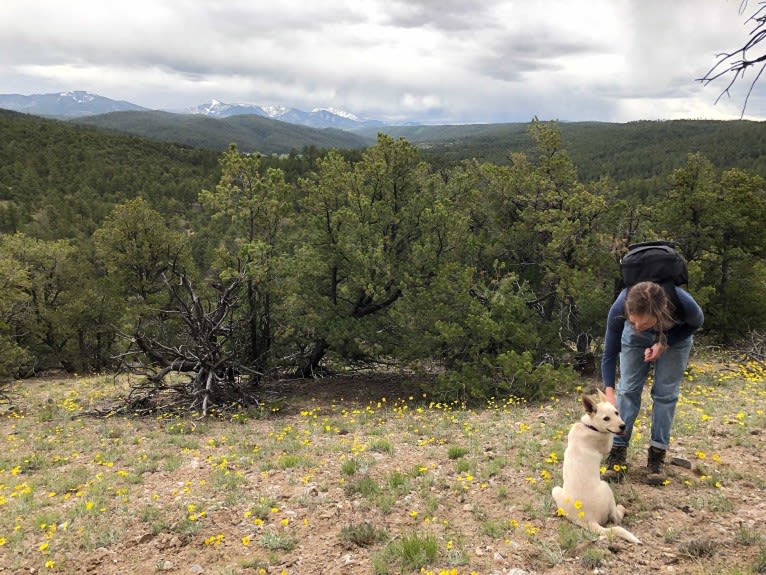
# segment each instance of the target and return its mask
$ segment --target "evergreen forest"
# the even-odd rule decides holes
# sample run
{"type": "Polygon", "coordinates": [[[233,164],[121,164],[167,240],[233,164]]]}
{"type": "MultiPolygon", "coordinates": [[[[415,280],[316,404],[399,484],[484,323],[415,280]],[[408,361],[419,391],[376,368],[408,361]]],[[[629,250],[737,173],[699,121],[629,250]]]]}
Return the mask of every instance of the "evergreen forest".
{"type": "Polygon", "coordinates": [[[419,376],[434,395],[466,399],[500,396],[543,397],[577,372],[596,369],[608,310],[619,288],[619,260],[629,243],[654,239],[673,239],[689,264],[690,289],[707,314],[700,338],[719,345],[733,345],[766,329],[766,225],[766,196],[758,136],[721,141],[718,151],[694,150],[672,166],[660,160],[672,135],[655,132],[656,171],[632,170],[648,158],[624,148],[581,167],[573,158],[588,157],[583,147],[569,151],[560,124],[534,120],[524,127],[525,150],[492,149],[492,160],[478,156],[458,158],[422,150],[404,136],[382,134],[365,150],[303,148],[280,155],[240,151],[235,143],[223,152],[158,141],[14,113],[0,112],[0,373],[5,379],[28,377],[55,369],[81,373],[143,367],[158,381],[170,371],[206,371],[208,378],[245,378],[254,387],[264,378],[305,377],[358,369],[404,372],[419,376]]]}

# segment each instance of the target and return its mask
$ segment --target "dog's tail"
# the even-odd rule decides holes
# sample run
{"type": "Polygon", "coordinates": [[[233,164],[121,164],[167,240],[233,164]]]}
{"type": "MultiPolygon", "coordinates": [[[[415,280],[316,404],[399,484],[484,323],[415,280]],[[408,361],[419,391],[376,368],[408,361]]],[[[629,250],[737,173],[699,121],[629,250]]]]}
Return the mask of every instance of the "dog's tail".
{"type": "Polygon", "coordinates": [[[643,544],[640,540],[628,530],[620,526],[615,526],[605,527],[594,521],[592,521],[584,526],[598,535],[610,537],[611,536],[616,536],[635,544],[643,544]]]}

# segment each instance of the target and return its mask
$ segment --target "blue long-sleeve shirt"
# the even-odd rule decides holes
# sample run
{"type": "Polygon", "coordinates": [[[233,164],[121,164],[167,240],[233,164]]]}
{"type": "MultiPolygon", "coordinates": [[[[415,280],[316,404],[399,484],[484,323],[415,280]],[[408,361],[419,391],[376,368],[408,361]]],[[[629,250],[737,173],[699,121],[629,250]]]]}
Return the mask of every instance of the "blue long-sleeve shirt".
{"type": "MultiPolygon", "coordinates": [[[[611,307],[607,319],[607,324],[604,342],[604,351],[601,364],[601,373],[605,387],[615,387],[617,362],[621,348],[622,333],[626,321],[625,312],[625,300],[627,289],[623,289],[611,307]]],[[[703,311],[690,294],[680,287],[676,287],[676,291],[683,313],[679,315],[685,319],[677,321],[673,327],[665,332],[667,339],[667,344],[670,346],[689,337],[702,326],[704,319],[703,311]]],[[[653,328],[649,333],[658,333],[653,328]]]]}

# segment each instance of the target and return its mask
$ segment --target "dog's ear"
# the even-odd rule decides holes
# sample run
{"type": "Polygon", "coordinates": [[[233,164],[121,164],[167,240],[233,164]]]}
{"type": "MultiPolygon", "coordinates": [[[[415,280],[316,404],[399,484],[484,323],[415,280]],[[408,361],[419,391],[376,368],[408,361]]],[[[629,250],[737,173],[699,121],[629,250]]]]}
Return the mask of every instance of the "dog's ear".
{"type": "Polygon", "coordinates": [[[587,394],[583,394],[581,397],[582,403],[586,413],[591,414],[595,413],[597,410],[597,405],[598,401],[593,395],[587,394]]]}
{"type": "Polygon", "coordinates": [[[591,414],[596,413],[598,403],[606,401],[606,396],[599,387],[592,385],[587,388],[582,394],[581,399],[586,413],[591,414]]]}

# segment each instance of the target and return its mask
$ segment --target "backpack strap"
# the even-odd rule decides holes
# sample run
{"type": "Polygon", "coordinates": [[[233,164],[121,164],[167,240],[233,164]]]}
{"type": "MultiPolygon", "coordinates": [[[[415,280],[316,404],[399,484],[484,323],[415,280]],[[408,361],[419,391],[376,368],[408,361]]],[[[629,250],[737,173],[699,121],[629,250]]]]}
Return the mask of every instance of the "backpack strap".
{"type": "Polygon", "coordinates": [[[678,295],[675,282],[672,280],[667,280],[667,281],[660,283],[673,306],[672,316],[675,321],[684,321],[685,317],[685,312],[678,295]]]}

